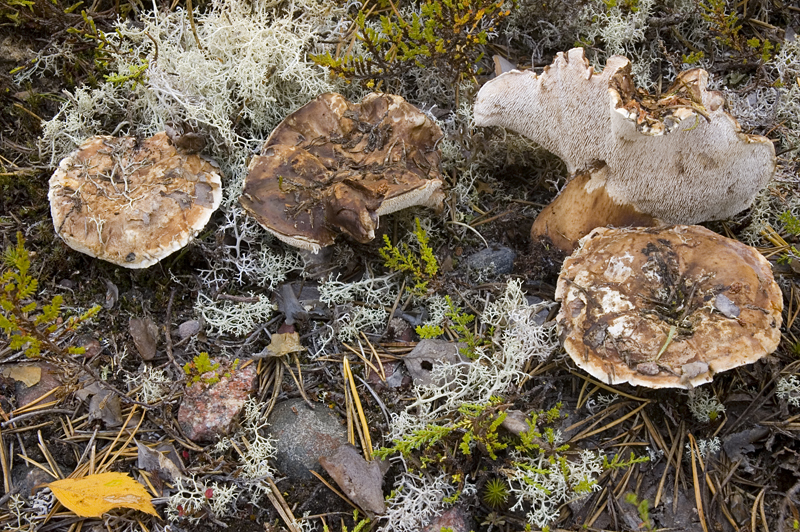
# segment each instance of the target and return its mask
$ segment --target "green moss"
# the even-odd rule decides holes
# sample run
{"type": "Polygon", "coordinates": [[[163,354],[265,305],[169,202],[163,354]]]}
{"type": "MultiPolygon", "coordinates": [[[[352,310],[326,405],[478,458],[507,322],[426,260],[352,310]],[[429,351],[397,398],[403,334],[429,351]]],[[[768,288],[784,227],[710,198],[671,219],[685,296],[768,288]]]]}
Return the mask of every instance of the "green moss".
{"type": "Polygon", "coordinates": [[[54,296],[49,303],[43,304],[38,301],[38,280],[30,274],[30,256],[21,233],[17,233],[17,244],[7,249],[2,258],[7,269],[0,278],[2,289],[0,293],[0,327],[9,339],[9,348],[14,350],[22,349],[27,357],[39,356],[44,351],[61,356],[84,353],[84,348],[70,346],[62,347],[61,339],[72,333],[84,322],[99,312],[100,306],[95,306],[79,316],[63,320],[61,308],[64,299],[59,295],[54,296]]]}
{"type": "Polygon", "coordinates": [[[485,485],[483,497],[484,502],[493,509],[499,508],[505,504],[509,496],[508,484],[503,480],[499,478],[496,478],[491,480],[485,485]]]}
{"type": "Polygon", "coordinates": [[[435,277],[439,268],[438,262],[429,243],[429,239],[418,218],[414,218],[416,227],[414,232],[418,249],[415,253],[405,242],[399,246],[394,246],[388,236],[384,234],[384,240],[385,246],[378,251],[384,261],[385,266],[393,270],[403,272],[409,275],[414,285],[408,289],[413,295],[422,296],[427,294],[429,281],[435,277]]]}
{"type": "MultiPolygon", "coordinates": [[[[364,10],[359,11],[354,21],[358,32],[357,37],[367,52],[362,55],[346,54],[341,56],[328,53],[310,56],[316,63],[330,68],[332,73],[343,78],[363,80],[368,88],[379,87],[381,81],[401,79],[411,66],[427,69],[435,69],[445,79],[453,83],[471,78],[480,71],[475,66],[483,56],[483,47],[487,44],[489,33],[495,30],[497,24],[511,13],[504,1],[480,0],[425,0],[420,4],[419,13],[414,12],[405,18],[393,6],[389,15],[380,17],[378,30],[370,26],[371,20],[364,10]]],[[[511,4],[516,7],[516,0],[511,4]]]]}
{"type": "MultiPolygon", "coordinates": [[[[184,373],[189,377],[189,384],[200,382],[209,385],[217,384],[220,380],[220,375],[217,370],[221,367],[219,362],[213,362],[207,352],[202,352],[194,357],[192,361],[183,366],[184,373]]],[[[239,359],[235,359],[229,370],[221,375],[226,378],[230,378],[233,372],[238,367],[239,359]]]]}

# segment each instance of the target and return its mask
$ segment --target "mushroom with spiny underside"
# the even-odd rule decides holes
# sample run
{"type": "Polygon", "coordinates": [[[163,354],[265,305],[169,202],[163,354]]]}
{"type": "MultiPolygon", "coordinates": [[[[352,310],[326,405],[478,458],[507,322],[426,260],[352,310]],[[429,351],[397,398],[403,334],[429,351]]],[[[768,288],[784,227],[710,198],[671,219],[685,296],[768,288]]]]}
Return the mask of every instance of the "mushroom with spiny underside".
{"type": "Polygon", "coordinates": [[[724,98],[717,92],[706,90],[709,75],[699,68],[681,72],[669,90],[657,97],[635,88],[628,59],[620,56],[610,57],[603,72],[595,72],[586,59],[582,48],[559,54],[542,74],[514,71],[502,74],[481,87],[474,108],[476,126],[502,126],[526,136],[564,160],[571,175],[584,176],[572,180],[533,224],[532,238],[549,237],[562,249],[571,253],[578,239],[600,225],[630,225],[689,224],[728,218],[749,207],[758,191],[766,185],[775,170],[775,149],[767,137],[744,134],[735,119],[724,108],[724,98]],[[590,208],[599,202],[599,209],[590,208]]]}

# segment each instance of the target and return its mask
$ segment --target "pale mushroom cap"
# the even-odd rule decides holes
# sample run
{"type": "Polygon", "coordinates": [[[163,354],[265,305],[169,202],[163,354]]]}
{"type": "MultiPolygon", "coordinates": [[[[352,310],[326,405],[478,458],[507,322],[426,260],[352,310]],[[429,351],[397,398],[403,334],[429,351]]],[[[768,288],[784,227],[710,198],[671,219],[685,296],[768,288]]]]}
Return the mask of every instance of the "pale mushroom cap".
{"type": "Polygon", "coordinates": [[[679,387],[689,388],[711,381],[714,374],[754,362],[777,348],[780,338],[782,294],[773,278],[769,262],[753,248],[698,226],[673,226],[659,229],[639,228],[622,229],[596,228],[581,241],[581,247],[565,261],[557,284],[556,297],[561,303],[557,324],[567,352],[578,366],[600,380],[610,384],[628,383],[653,388],[679,387]]]}
{"type": "Polygon", "coordinates": [[[270,135],[260,154],[251,161],[240,203],[262,226],[288,244],[317,252],[321,247],[331,245],[341,231],[361,242],[373,240],[380,216],[415,205],[440,208],[442,204],[440,157],[436,145],[442,136],[441,130],[430,119],[399,96],[370,94],[359,104],[353,104],[340,95],[329,93],[320,96],[285,119],[270,135]]]}
{"type": "Polygon", "coordinates": [[[50,180],[49,197],[54,226],[57,234],[73,249],[118,265],[135,269],[149,267],[184,246],[203,229],[222,200],[221,178],[217,164],[198,155],[179,154],[163,132],[141,141],[131,137],[96,136],[91,138],[62,161],[50,180]]]}
{"type": "Polygon", "coordinates": [[[479,126],[502,126],[527,136],[565,161],[571,174],[602,162],[609,168],[606,182],[607,194],[614,203],[633,206],[638,211],[669,223],[688,224],[728,218],[748,207],[759,190],[769,181],[775,170],[775,154],[773,144],[766,137],[743,134],[735,119],[724,110],[722,95],[706,89],[708,74],[698,69],[682,72],[671,89],[658,100],[635,89],[630,73],[630,62],[622,56],[610,57],[603,72],[595,72],[586,59],[582,47],[558,55],[552,64],[540,75],[516,71],[507,72],[488,82],[479,91],[474,108],[475,124],[479,126]]]}

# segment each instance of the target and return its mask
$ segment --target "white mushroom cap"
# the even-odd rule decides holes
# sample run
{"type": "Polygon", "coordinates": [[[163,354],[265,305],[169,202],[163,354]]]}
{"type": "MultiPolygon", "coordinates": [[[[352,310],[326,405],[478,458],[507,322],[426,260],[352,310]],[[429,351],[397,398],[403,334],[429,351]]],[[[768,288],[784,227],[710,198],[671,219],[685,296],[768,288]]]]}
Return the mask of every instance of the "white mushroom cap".
{"type": "Polygon", "coordinates": [[[706,89],[708,74],[698,69],[682,72],[671,89],[658,99],[634,88],[629,60],[620,56],[610,57],[603,72],[595,72],[586,59],[582,47],[558,55],[552,64],[539,76],[531,72],[509,71],[488,82],[479,91],[474,108],[475,124],[481,126],[503,126],[527,136],[564,160],[571,174],[600,164],[606,166],[605,186],[607,195],[615,204],[633,206],[637,211],[668,223],[688,224],[727,218],[748,207],[757,193],[771,179],[776,165],[773,144],[766,137],[743,134],[736,120],[724,110],[722,95],[706,89]]]}
{"type": "Polygon", "coordinates": [[[581,241],[579,249],[565,261],[557,284],[556,299],[562,302],[556,322],[566,351],[577,365],[595,377],[610,384],[627,383],[654,388],[677,387],[689,388],[711,381],[714,374],[753,362],[776,349],[781,337],[782,294],[773,278],[769,262],[755,249],[699,226],[673,226],[665,228],[595,229],[581,241]]]}
{"type": "Polygon", "coordinates": [[[96,136],[91,138],[62,161],[50,180],[49,198],[55,231],[73,249],[127,268],[146,268],[184,246],[203,229],[222,200],[222,188],[219,168],[214,162],[195,154],[179,154],[163,132],[141,141],[131,137],[96,136]]]}

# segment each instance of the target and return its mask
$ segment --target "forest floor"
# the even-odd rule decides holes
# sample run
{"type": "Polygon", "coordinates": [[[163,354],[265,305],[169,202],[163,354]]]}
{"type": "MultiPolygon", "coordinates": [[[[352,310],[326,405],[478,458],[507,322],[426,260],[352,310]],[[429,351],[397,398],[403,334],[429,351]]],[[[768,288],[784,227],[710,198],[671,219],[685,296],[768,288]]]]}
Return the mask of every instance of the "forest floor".
{"type": "MultiPolygon", "coordinates": [[[[465,531],[582,530],[790,531],[800,529],[800,259],[794,246],[800,239],[799,123],[779,114],[779,100],[800,95],[800,78],[777,80],[787,72],[800,77],[800,58],[781,71],[774,59],[800,32],[800,10],[776,1],[714,2],[689,8],[679,2],[646,3],[651,15],[631,49],[652,51],[650,77],[659,81],[702,50],[706,59],[699,62],[724,88],[746,132],[767,135],[778,147],[778,176],[750,209],[731,220],[703,224],[711,230],[755,246],[769,260],[783,295],[783,322],[778,349],[757,362],[715,376],[712,383],[691,391],[604,384],[576,367],[557,342],[555,288],[563,255],[529,237],[531,223],[568,177],[562,162],[541,150],[520,157],[528,142],[508,133],[515,148],[504,149],[502,131],[459,128],[459,105],[429,107],[437,118],[458,115],[445,132],[461,160],[445,164],[447,187],[468,199],[451,199],[441,219],[422,209],[382,217],[379,237],[363,245],[343,236],[323,255],[296,257],[290,247],[272,239],[262,246],[250,236],[267,237],[255,224],[232,216],[232,204],[225,205],[191,245],[145,270],[126,269],[71,250],[54,232],[48,201],[48,181],[55,167],[42,145],[43,121],[51,121],[81,86],[97,87],[110,71],[98,31],[111,35],[118,16],[129,16],[138,29],[140,15],[156,6],[98,1],[92,5],[70,6],[60,0],[0,1],[0,247],[12,250],[22,234],[35,286],[25,298],[37,314],[56,296],[63,297],[62,309],[42,322],[55,325],[59,353],[44,346],[40,355],[27,358],[9,335],[0,335],[0,456],[4,489],[0,501],[0,528],[7,530],[53,531],[196,530],[418,530],[445,510],[452,520],[437,525],[465,531]],[[297,397],[335,415],[358,449],[391,447],[392,422],[420,396],[401,361],[421,340],[414,328],[431,317],[430,301],[451,301],[441,322],[443,340],[475,342],[491,357],[502,351],[482,314],[489,303],[500,300],[510,287],[521,287],[543,334],[543,350],[517,368],[521,375],[491,401],[474,406],[473,416],[451,409],[433,422],[447,431],[440,441],[424,440],[405,455],[390,450],[381,493],[390,498],[385,516],[358,511],[324,471],[312,479],[292,480],[273,457],[260,476],[248,475],[253,446],[271,433],[262,422],[275,406],[297,397]],[[254,365],[257,417],[239,418],[228,430],[228,447],[189,440],[177,418],[181,404],[202,352],[235,371],[254,365]],[[523,460],[511,452],[521,435],[499,424],[512,410],[533,417],[543,447],[525,451],[553,466],[550,476],[590,451],[600,462],[587,491],[570,484],[562,500],[543,488],[539,500],[522,499],[512,470],[523,460]],[[117,507],[97,517],[82,516],[56,502],[45,484],[105,472],[126,472],[148,489],[157,515],[117,507]],[[415,215],[422,220],[438,267],[420,299],[404,289],[415,280],[391,269],[381,255],[382,236],[409,243],[411,256],[421,248],[413,236],[415,215]],[[260,282],[226,257],[239,245],[295,260],[276,281],[260,282]],[[209,323],[208,315],[260,301],[271,301],[271,310],[236,333],[209,323]],[[365,279],[387,284],[379,302],[369,290],[321,301],[319,296],[365,279]],[[277,333],[297,333],[303,351],[263,357],[277,333]],[[494,257],[512,257],[506,270],[470,269],[470,259],[484,249],[494,257]],[[335,335],[358,308],[379,311],[349,337],[335,335]],[[19,73],[67,46],[71,52],[42,73],[20,80],[19,73]],[[304,305],[303,318],[287,322],[286,286],[304,305]],[[167,450],[167,465],[147,462],[140,445],[167,450]],[[100,309],[73,332],[63,324],[97,305],[100,309]],[[540,505],[556,516],[546,527],[528,516],[540,505]],[[760,98],[772,98],[767,118],[746,109],[764,110],[760,98]],[[468,432],[476,439],[467,454],[459,446],[468,432]],[[130,320],[139,320],[155,332],[142,333],[130,320]],[[184,480],[180,491],[170,467],[184,480]],[[67,347],[84,347],[84,353],[70,354],[67,347]],[[393,370],[405,378],[389,384],[393,370]],[[237,241],[242,226],[251,233],[237,241]]],[[[520,14],[503,22],[542,30],[564,23],[548,40],[497,38],[483,45],[485,72],[469,77],[456,94],[462,107],[490,76],[492,54],[538,71],[577,41],[602,56],[608,35],[575,30],[578,11],[596,3],[601,14],[636,17],[639,1],[513,4],[520,14]]],[[[408,71],[402,82],[383,81],[420,105],[426,90],[408,71]]],[[[144,85],[148,78],[132,76],[118,86],[144,85]]],[[[183,9],[177,3],[157,5],[163,14],[183,9]]],[[[377,2],[378,11],[390,17],[396,6],[377,2]]],[[[19,271],[7,256],[3,272],[19,271]]],[[[199,5],[197,13],[214,11],[211,2],[199,5]]],[[[239,118],[230,116],[231,131],[240,126],[239,118]]],[[[226,154],[216,143],[209,156],[226,154]]],[[[98,134],[113,132],[103,121],[98,134]]]]}

